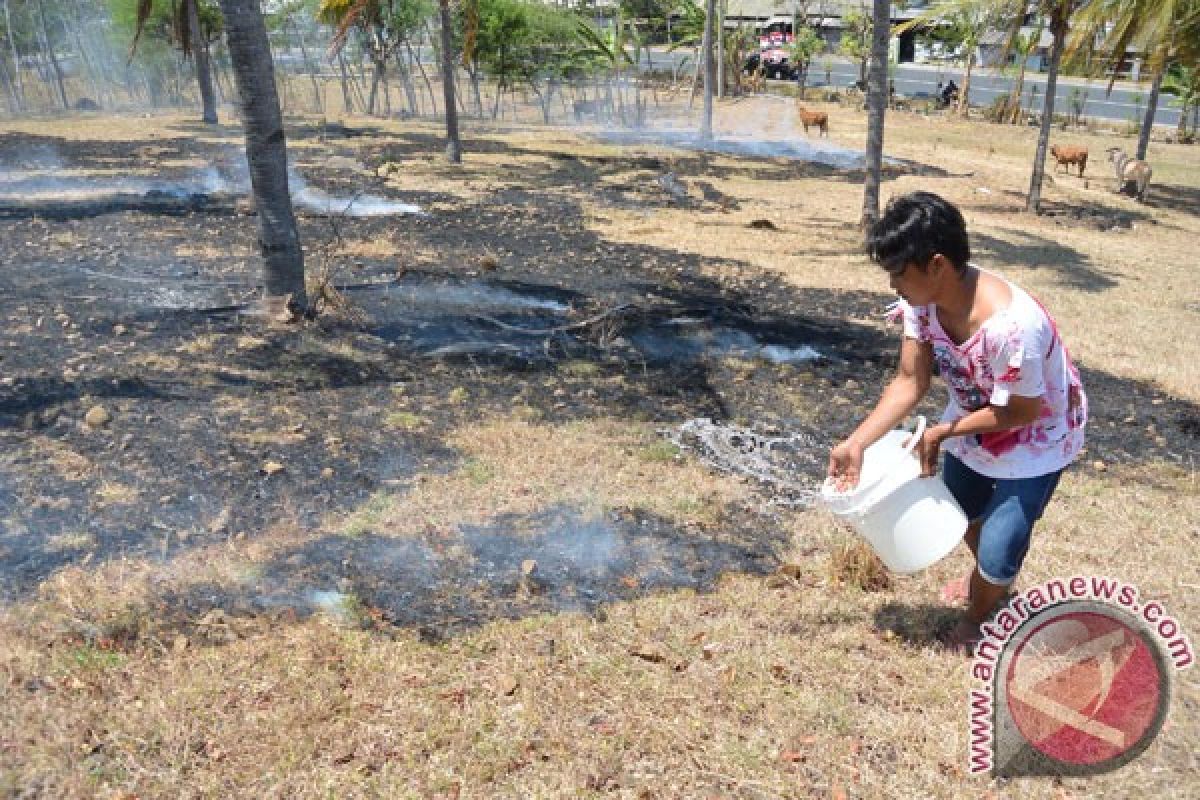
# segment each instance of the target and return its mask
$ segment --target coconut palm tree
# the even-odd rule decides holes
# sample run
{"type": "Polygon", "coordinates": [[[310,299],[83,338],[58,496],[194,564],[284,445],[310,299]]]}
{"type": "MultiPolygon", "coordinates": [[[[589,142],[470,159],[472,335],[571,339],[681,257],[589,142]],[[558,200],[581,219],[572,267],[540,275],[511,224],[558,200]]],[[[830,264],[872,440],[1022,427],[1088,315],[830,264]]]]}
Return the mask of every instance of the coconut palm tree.
{"type": "Polygon", "coordinates": [[[1114,67],[1109,84],[1109,92],[1116,78],[1116,70],[1130,45],[1136,46],[1146,54],[1148,66],[1152,74],[1151,87],[1137,145],[1136,158],[1145,159],[1163,79],[1172,62],[1190,57],[1194,65],[1200,47],[1198,26],[1195,20],[1200,18],[1200,0],[1091,0],[1073,22],[1074,32],[1068,49],[1071,56],[1100,54],[1101,58],[1089,60],[1095,64],[1114,67]],[[1102,37],[1102,42],[1097,48],[1093,44],[1102,37]]]}
{"type": "Polygon", "coordinates": [[[885,115],[888,97],[887,77],[888,42],[890,31],[890,3],[886,0],[874,0],[871,57],[867,77],[867,101],[868,127],[865,157],[864,197],[860,224],[865,228],[878,219],[885,115]]]}
{"type": "Polygon", "coordinates": [[[225,20],[226,35],[239,96],[252,189],[260,225],[260,245],[264,263],[263,273],[267,308],[273,309],[281,305],[293,312],[309,311],[304,276],[304,261],[288,186],[286,143],[269,42],[259,0],[219,0],[225,20]]]}
{"type": "MultiPolygon", "coordinates": [[[[201,93],[203,121],[208,124],[217,124],[218,120],[205,28],[219,31],[219,21],[214,20],[210,8],[206,7],[206,13],[201,15],[200,0],[177,0],[173,8],[173,38],[185,57],[190,57],[194,60],[197,82],[201,93]],[[202,24],[202,15],[206,24],[202,24]]],[[[146,25],[155,10],[155,0],[138,0],[134,36],[129,58],[133,56],[146,25]]]]}
{"type": "Polygon", "coordinates": [[[1037,213],[1040,209],[1041,192],[1050,131],[1052,123],[1058,74],[1065,48],[1072,17],[1088,0],[1040,0],[1039,9],[1047,19],[1046,23],[1052,38],[1048,65],[1044,100],[1038,139],[1026,205],[1026,211],[1037,213]]]}
{"type": "MultiPolygon", "coordinates": [[[[1098,0],[996,0],[990,4],[996,19],[1004,22],[1009,31],[1005,51],[1012,53],[1017,42],[1026,13],[1033,12],[1039,16],[1038,29],[1045,25],[1051,34],[1052,39],[1047,70],[1046,88],[1041,116],[1041,122],[1026,203],[1026,211],[1037,212],[1040,208],[1041,192],[1050,128],[1052,122],[1058,74],[1073,18],[1081,9],[1098,0]]],[[[971,6],[975,0],[945,0],[927,13],[934,16],[971,6]]]]}
{"type": "Polygon", "coordinates": [[[1180,142],[1188,142],[1188,116],[1190,111],[1193,117],[1191,136],[1195,137],[1197,130],[1196,118],[1200,116],[1200,65],[1193,66],[1175,65],[1164,78],[1163,91],[1174,97],[1172,104],[1180,106],[1180,117],[1177,131],[1180,142]]]}

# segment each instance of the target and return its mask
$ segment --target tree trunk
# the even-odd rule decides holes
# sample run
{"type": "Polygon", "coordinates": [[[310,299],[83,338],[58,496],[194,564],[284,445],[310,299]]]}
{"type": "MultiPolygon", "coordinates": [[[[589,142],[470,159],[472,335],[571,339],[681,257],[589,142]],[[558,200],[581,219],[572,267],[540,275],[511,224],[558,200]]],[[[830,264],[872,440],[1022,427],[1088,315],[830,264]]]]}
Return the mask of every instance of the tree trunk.
{"type": "Polygon", "coordinates": [[[1017,79],[1014,85],[1009,104],[1009,115],[1006,121],[1011,124],[1016,124],[1020,118],[1021,108],[1021,94],[1023,90],[1023,84],[1027,67],[1029,56],[1036,48],[1040,40],[1044,25],[1039,21],[1032,34],[1028,47],[1022,46],[1019,50],[1021,61],[1017,79]]]}
{"type": "Polygon", "coordinates": [[[715,0],[706,0],[706,12],[702,46],[703,56],[703,115],[701,127],[701,138],[707,141],[712,139],[713,133],[712,119],[713,115],[714,63],[713,53],[715,18],[715,0]]]}
{"type": "Polygon", "coordinates": [[[973,66],[975,60],[973,51],[968,53],[965,69],[964,80],[963,86],[959,94],[955,113],[964,116],[968,116],[969,100],[969,96],[973,66]]]}
{"type": "Polygon", "coordinates": [[[888,97],[887,76],[888,38],[890,31],[890,3],[886,0],[874,0],[871,59],[867,81],[867,99],[868,127],[866,144],[863,205],[860,223],[865,229],[879,219],[879,208],[885,117],[888,97]]]}
{"type": "Polygon", "coordinates": [[[479,72],[477,68],[471,68],[468,71],[472,86],[476,117],[482,119],[484,115],[483,103],[480,82],[479,72]]]}
{"type": "Polygon", "coordinates": [[[1156,114],[1160,90],[1165,71],[1165,63],[1155,71],[1147,103],[1147,107],[1139,135],[1136,154],[1135,158],[1145,160],[1156,114]]]}
{"type": "Polygon", "coordinates": [[[191,54],[195,62],[196,76],[201,93],[204,123],[213,125],[217,124],[218,120],[206,38],[202,32],[197,5],[198,0],[184,0],[187,4],[188,23],[191,33],[191,54]]]}
{"type": "Polygon", "coordinates": [[[688,109],[689,115],[693,108],[698,85],[702,88],[703,83],[702,74],[702,70],[704,65],[703,50],[703,45],[699,51],[694,52],[693,57],[694,65],[689,96],[688,109]]]}
{"type": "Polygon", "coordinates": [[[384,81],[386,66],[386,62],[379,60],[372,56],[373,74],[367,104],[367,113],[372,116],[376,115],[376,103],[378,95],[378,90],[380,86],[384,81]]]}
{"type": "Polygon", "coordinates": [[[306,312],[309,308],[305,285],[304,261],[289,191],[286,144],[267,32],[258,0],[219,0],[225,22],[227,39],[240,99],[250,177],[260,225],[260,246],[264,261],[263,276],[268,307],[282,299],[294,309],[306,312]]]}
{"type": "Polygon", "coordinates": [[[351,94],[349,80],[347,73],[347,68],[344,57],[340,49],[337,55],[340,75],[340,84],[343,97],[343,107],[345,113],[353,113],[354,109],[353,100],[351,94]]]}
{"type": "Polygon", "coordinates": [[[448,0],[439,0],[441,60],[447,143],[445,153],[447,160],[452,163],[461,163],[462,149],[458,126],[458,116],[455,98],[455,68],[452,38],[452,16],[448,0]]]}
{"type": "Polygon", "coordinates": [[[1050,131],[1052,124],[1058,72],[1069,24],[1068,11],[1061,1],[1053,14],[1051,21],[1052,42],[1046,84],[1042,117],[1026,206],[1026,211],[1036,213],[1040,210],[1040,198],[1050,131]]]}
{"type": "Polygon", "coordinates": [[[38,8],[40,17],[42,41],[46,51],[46,55],[52,67],[60,99],[64,110],[69,110],[70,106],[66,92],[63,74],[55,52],[55,49],[49,35],[49,29],[45,13],[44,0],[38,0],[38,8]]]}

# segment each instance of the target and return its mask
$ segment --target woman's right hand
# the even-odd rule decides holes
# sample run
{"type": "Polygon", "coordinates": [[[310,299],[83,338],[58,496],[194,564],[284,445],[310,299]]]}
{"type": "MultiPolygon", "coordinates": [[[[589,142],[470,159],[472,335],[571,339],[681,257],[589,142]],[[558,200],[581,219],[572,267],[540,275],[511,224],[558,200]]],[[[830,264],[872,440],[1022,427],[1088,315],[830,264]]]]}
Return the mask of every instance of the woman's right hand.
{"type": "Polygon", "coordinates": [[[830,455],[827,476],[832,479],[837,490],[843,492],[853,489],[859,483],[863,461],[864,448],[851,437],[845,440],[832,449],[830,455]]]}

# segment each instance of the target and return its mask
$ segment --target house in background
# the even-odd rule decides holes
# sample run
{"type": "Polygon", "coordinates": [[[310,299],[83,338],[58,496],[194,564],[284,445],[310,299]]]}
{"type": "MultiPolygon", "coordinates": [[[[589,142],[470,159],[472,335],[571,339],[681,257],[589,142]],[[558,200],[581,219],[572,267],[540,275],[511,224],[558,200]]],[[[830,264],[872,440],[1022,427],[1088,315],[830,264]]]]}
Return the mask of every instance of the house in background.
{"type": "MultiPolygon", "coordinates": [[[[728,0],[725,22],[725,28],[751,27],[758,31],[763,47],[781,47],[791,40],[794,25],[803,24],[813,29],[825,40],[827,52],[837,52],[847,26],[844,18],[853,12],[869,15],[873,12],[871,3],[860,0],[745,0],[728,0]]],[[[917,31],[909,31],[893,39],[893,56],[899,63],[909,63],[917,60],[917,31]]],[[[918,16],[928,4],[928,0],[916,0],[902,5],[893,3],[891,7],[891,24],[896,25],[918,16]]]]}

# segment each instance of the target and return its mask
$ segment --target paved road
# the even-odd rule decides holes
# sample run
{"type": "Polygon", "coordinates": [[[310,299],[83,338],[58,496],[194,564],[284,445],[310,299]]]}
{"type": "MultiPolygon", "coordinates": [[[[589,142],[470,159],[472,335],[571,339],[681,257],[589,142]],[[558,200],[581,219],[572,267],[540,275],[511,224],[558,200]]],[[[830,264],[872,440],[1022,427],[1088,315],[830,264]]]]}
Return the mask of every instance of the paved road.
{"type": "MultiPolygon", "coordinates": [[[[1106,96],[1106,82],[1059,77],[1054,108],[1057,113],[1068,113],[1072,99],[1084,101],[1082,116],[1111,121],[1133,121],[1141,125],[1148,85],[1142,90],[1119,84],[1106,96]]],[[[961,87],[963,83],[963,70],[957,67],[902,64],[893,69],[896,93],[909,96],[936,93],[938,82],[945,83],[952,79],[961,87]]],[[[1010,92],[1014,77],[977,69],[972,74],[970,103],[976,107],[987,107],[997,97],[1010,92]]],[[[809,86],[847,87],[859,79],[857,64],[841,59],[831,59],[828,84],[822,60],[818,59],[810,71],[809,86]]],[[[1026,72],[1022,99],[1022,106],[1028,108],[1033,91],[1033,107],[1036,111],[1042,107],[1045,88],[1045,74],[1026,72]]],[[[1155,117],[1155,125],[1177,127],[1181,110],[1167,106],[1168,96],[1161,96],[1155,117]]],[[[690,65],[691,53],[682,51],[669,52],[659,51],[652,54],[655,69],[664,69],[687,59],[690,65]]]]}

